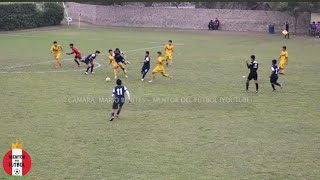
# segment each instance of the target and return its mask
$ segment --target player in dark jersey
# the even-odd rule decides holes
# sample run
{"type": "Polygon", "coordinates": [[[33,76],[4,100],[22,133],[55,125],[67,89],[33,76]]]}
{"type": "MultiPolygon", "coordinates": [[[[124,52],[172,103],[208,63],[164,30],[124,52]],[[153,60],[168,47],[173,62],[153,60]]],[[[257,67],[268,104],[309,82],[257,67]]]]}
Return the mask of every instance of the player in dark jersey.
{"type": "Polygon", "coordinates": [[[85,74],[88,74],[89,69],[91,69],[91,73],[95,73],[93,71],[94,66],[94,62],[93,61],[98,55],[99,53],[100,55],[100,51],[96,50],[98,51],[95,51],[95,53],[89,55],[85,58],[83,62],[88,66],[86,71],[85,74]]]}
{"type": "Polygon", "coordinates": [[[274,92],[275,91],[276,91],[274,84],[275,85],[280,86],[280,88],[282,88],[281,84],[277,82],[278,78],[279,71],[279,67],[277,65],[277,60],[273,59],[275,60],[272,60],[272,64],[271,69],[272,71],[270,77],[270,82],[274,92]]]}
{"type": "Polygon", "coordinates": [[[118,78],[116,82],[117,86],[114,87],[112,92],[112,96],[114,99],[113,105],[112,106],[112,110],[111,117],[110,121],[113,121],[115,117],[118,117],[125,102],[125,92],[128,97],[129,103],[131,102],[130,98],[130,94],[126,87],[122,85],[122,81],[119,79],[118,78]]]}
{"type": "Polygon", "coordinates": [[[250,63],[246,62],[248,70],[249,68],[250,70],[250,72],[247,78],[246,85],[246,91],[249,92],[249,83],[253,78],[255,83],[256,89],[256,93],[258,93],[258,87],[259,89],[258,82],[258,76],[257,72],[258,68],[258,63],[259,62],[255,61],[255,55],[251,55],[251,61],[250,63]]]}
{"type": "Polygon", "coordinates": [[[144,79],[150,68],[150,60],[149,51],[146,51],[146,52],[143,64],[141,71],[142,77],[141,81],[144,81],[144,79]]]}
{"type": "Polygon", "coordinates": [[[118,49],[120,48],[116,48],[114,52],[114,56],[115,60],[118,65],[123,71],[126,78],[128,78],[127,73],[127,72],[124,65],[128,63],[126,62],[124,54],[118,49]]]}
{"type": "Polygon", "coordinates": [[[79,64],[78,58],[81,62],[82,56],[81,58],[81,53],[78,49],[74,47],[74,44],[70,43],[72,44],[69,44],[70,49],[71,47],[72,52],[70,53],[65,53],[68,55],[75,54],[74,60],[78,66],[79,68],[80,66],[80,62],[79,64]]]}

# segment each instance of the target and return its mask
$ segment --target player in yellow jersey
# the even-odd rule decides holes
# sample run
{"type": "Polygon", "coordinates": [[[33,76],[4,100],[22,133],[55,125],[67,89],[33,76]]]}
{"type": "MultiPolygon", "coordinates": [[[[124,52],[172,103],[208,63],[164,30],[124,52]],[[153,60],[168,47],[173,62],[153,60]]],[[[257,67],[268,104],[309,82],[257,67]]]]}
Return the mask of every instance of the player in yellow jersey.
{"type": "Polygon", "coordinates": [[[114,70],[114,79],[117,79],[118,71],[119,66],[114,57],[114,53],[113,53],[112,49],[109,49],[108,54],[109,52],[108,58],[109,62],[109,66],[111,64],[113,66],[114,70]]]}
{"type": "Polygon", "coordinates": [[[165,73],[165,70],[163,64],[164,59],[161,55],[163,54],[161,52],[157,52],[158,56],[157,66],[153,69],[151,79],[149,82],[153,82],[153,81],[155,78],[155,74],[157,73],[161,73],[164,77],[168,77],[168,78],[172,79],[172,77],[165,73]]]}
{"type": "Polygon", "coordinates": [[[283,46],[278,60],[280,61],[279,64],[279,74],[285,74],[285,67],[288,63],[288,52],[286,46],[283,46]]]}
{"type": "Polygon", "coordinates": [[[60,61],[61,56],[61,52],[63,52],[63,50],[61,46],[62,45],[57,44],[57,41],[54,41],[53,44],[50,49],[52,51],[50,52],[54,54],[54,57],[56,61],[56,68],[61,68],[62,65],[60,61]]]}
{"type": "Polygon", "coordinates": [[[166,45],[164,49],[165,51],[165,58],[167,67],[169,64],[171,67],[172,63],[172,56],[174,49],[174,45],[172,44],[172,40],[169,40],[167,45],[166,45]]]}

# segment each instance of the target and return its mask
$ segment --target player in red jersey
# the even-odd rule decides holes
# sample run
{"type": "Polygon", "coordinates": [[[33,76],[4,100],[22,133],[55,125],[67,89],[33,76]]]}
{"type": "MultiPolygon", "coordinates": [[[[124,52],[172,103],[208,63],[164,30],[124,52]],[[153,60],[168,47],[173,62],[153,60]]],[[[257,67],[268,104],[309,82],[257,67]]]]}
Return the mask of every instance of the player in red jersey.
{"type": "Polygon", "coordinates": [[[80,66],[80,62],[79,64],[78,58],[81,62],[82,57],[81,59],[81,53],[78,49],[74,47],[74,44],[70,43],[72,44],[69,44],[70,47],[72,51],[71,53],[65,53],[68,55],[75,54],[74,60],[77,64],[79,68],[80,66]]]}

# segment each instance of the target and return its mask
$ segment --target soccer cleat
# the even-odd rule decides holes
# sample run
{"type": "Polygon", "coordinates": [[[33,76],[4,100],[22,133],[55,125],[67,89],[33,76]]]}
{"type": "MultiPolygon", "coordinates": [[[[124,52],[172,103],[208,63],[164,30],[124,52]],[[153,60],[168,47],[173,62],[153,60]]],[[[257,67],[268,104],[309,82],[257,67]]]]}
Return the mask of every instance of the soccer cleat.
{"type": "Polygon", "coordinates": [[[111,121],[115,120],[114,119],[114,116],[112,116],[110,120],[111,121]]]}
{"type": "Polygon", "coordinates": [[[141,79],[141,81],[144,81],[144,79],[141,79]]]}
{"type": "Polygon", "coordinates": [[[120,115],[116,114],[115,117],[118,118],[119,116],[120,115]]]}
{"type": "Polygon", "coordinates": [[[88,75],[88,72],[85,72],[86,75],[88,75]]]}
{"type": "Polygon", "coordinates": [[[125,77],[126,78],[128,78],[127,74],[125,77]]]}
{"type": "Polygon", "coordinates": [[[255,91],[256,94],[258,94],[258,91],[255,91]]]}
{"type": "Polygon", "coordinates": [[[249,93],[249,90],[246,90],[247,93],[249,93]]]}
{"type": "Polygon", "coordinates": [[[147,82],[151,83],[154,81],[151,80],[147,82]]]}
{"type": "Polygon", "coordinates": [[[94,74],[96,72],[91,72],[91,74],[94,74]]]}

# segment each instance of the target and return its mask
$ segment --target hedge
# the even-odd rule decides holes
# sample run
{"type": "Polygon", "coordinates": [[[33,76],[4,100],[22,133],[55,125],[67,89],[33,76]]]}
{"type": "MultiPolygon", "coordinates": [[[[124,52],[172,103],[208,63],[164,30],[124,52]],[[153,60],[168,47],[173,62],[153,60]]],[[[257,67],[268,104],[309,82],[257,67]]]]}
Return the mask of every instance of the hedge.
{"type": "Polygon", "coordinates": [[[37,5],[34,3],[15,3],[11,4],[0,4],[0,31],[5,31],[23,29],[41,27],[46,26],[59,25],[64,17],[64,8],[60,5],[56,3],[45,3],[41,4],[42,8],[37,8],[37,5]]]}

